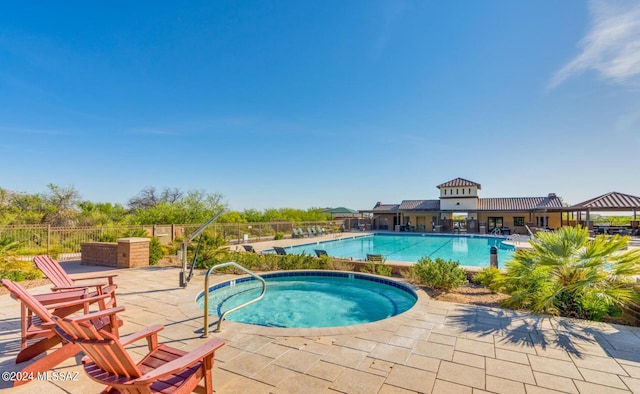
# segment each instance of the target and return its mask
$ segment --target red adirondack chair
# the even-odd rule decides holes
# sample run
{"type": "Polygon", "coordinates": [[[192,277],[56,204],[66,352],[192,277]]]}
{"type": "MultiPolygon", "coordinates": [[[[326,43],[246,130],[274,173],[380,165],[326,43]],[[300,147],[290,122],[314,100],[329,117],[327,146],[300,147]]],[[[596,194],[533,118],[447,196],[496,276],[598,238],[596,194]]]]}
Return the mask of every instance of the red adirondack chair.
{"type": "Polygon", "coordinates": [[[206,393],[213,393],[212,373],[215,351],[225,344],[222,339],[216,338],[208,341],[191,352],[184,351],[162,344],[158,345],[157,332],[163,329],[163,326],[155,325],[139,332],[119,339],[110,333],[96,330],[90,319],[110,316],[117,311],[112,309],[77,317],[55,317],[57,333],[70,343],[79,345],[87,356],[83,358],[84,370],[94,381],[107,385],[103,393],[115,392],[124,393],[149,393],[153,392],[174,393],[184,393],[203,388],[197,384],[204,379],[204,389],[206,393]],[[148,339],[149,353],[136,365],[124,346],[144,338],[148,339]]]}
{"type": "Polygon", "coordinates": [[[108,294],[110,297],[106,304],[107,309],[117,306],[115,291],[118,285],[113,282],[113,277],[118,276],[115,274],[77,278],[71,278],[56,260],[44,255],[39,255],[34,258],[34,263],[54,285],[52,291],[62,291],[75,290],[83,288],[96,288],[90,295],[97,295],[108,294]],[[95,282],[96,279],[107,279],[107,283],[103,282],[95,282]],[[87,280],[95,280],[93,282],[87,283],[80,283],[87,280]]]}
{"type": "MultiPolygon", "coordinates": [[[[87,297],[87,290],[72,291],[39,295],[33,295],[28,292],[19,284],[3,278],[0,282],[8,289],[14,299],[19,300],[21,304],[21,349],[16,358],[16,363],[27,361],[51,349],[62,342],[60,337],[54,329],[55,325],[54,316],[63,317],[81,311],[86,314],[90,312],[90,305],[95,303],[104,304],[104,300],[108,295],[99,295],[92,297],[87,297]]],[[[25,367],[21,372],[43,372],[50,369],[79,352],[81,348],[69,343],[64,343],[61,347],[25,367]]],[[[101,329],[111,331],[113,335],[118,336],[118,328],[123,322],[114,316],[93,320],[94,324],[101,329]]],[[[15,386],[29,382],[26,380],[15,380],[15,386]]]]}

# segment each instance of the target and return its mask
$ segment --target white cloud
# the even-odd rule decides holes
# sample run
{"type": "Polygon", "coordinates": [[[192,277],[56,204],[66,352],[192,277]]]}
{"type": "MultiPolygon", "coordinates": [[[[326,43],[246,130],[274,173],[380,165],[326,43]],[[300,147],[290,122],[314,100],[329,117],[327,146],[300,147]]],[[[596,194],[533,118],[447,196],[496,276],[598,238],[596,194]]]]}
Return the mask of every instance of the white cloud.
{"type": "Polygon", "coordinates": [[[548,86],[549,90],[555,88],[566,80],[587,70],[594,70],[603,78],[617,84],[627,83],[640,74],[640,2],[633,0],[614,1],[592,0],[589,5],[592,21],[586,36],[580,41],[581,53],[557,72],[552,78],[548,86]]]}
{"type": "Polygon", "coordinates": [[[615,130],[620,134],[626,134],[630,132],[635,132],[635,128],[638,124],[640,120],[640,110],[629,113],[619,116],[615,124],[615,130]]]}

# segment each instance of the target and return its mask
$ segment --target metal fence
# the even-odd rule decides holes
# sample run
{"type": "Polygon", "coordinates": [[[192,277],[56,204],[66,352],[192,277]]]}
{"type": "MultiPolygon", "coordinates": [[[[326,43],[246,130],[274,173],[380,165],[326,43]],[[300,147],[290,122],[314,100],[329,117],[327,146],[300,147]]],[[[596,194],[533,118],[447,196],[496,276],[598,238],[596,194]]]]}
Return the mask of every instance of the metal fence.
{"type": "MultiPolygon", "coordinates": [[[[82,242],[115,242],[118,238],[133,237],[157,237],[162,244],[168,245],[183,238],[199,228],[201,224],[163,225],[110,226],[106,227],[54,227],[47,225],[16,225],[0,227],[0,240],[7,239],[19,242],[19,248],[18,253],[22,255],[31,255],[44,254],[57,256],[61,259],[67,258],[77,258],[82,242]]],[[[214,223],[204,232],[216,236],[222,236],[227,243],[234,244],[272,239],[276,237],[291,237],[294,227],[306,229],[315,225],[324,228],[341,229],[343,221],[324,222],[304,222],[300,223],[286,222],[242,223],[214,223]]]]}

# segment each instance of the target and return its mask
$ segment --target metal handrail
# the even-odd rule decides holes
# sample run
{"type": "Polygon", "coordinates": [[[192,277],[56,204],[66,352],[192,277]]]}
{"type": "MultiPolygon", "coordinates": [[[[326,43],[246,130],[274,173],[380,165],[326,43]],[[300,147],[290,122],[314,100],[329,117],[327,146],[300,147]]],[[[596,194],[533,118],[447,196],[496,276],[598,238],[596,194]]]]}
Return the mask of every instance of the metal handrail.
{"type": "Polygon", "coordinates": [[[534,239],[535,238],[535,234],[532,231],[529,226],[525,224],[525,227],[529,234],[531,239],[534,239]]]}
{"type": "Polygon", "coordinates": [[[192,233],[192,234],[184,239],[181,248],[182,271],[180,273],[180,277],[179,282],[181,287],[186,287],[192,277],[198,254],[201,244],[203,231],[219,217],[224,211],[224,209],[222,209],[206,222],[192,233]],[[195,239],[199,234],[200,236],[196,250],[194,254],[190,269],[187,276],[187,254],[188,244],[195,239]]]}
{"type": "Polygon", "coordinates": [[[232,266],[250,275],[258,280],[262,282],[262,290],[259,296],[242,304],[232,308],[222,313],[217,323],[216,332],[220,332],[222,322],[227,315],[262,299],[266,290],[266,283],[264,279],[245,268],[234,262],[228,262],[212,266],[207,272],[205,277],[204,292],[204,337],[207,338],[209,334],[208,321],[209,311],[208,307],[209,303],[209,296],[208,292],[209,286],[209,277],[211,272],[216,269],[232,266]]]}

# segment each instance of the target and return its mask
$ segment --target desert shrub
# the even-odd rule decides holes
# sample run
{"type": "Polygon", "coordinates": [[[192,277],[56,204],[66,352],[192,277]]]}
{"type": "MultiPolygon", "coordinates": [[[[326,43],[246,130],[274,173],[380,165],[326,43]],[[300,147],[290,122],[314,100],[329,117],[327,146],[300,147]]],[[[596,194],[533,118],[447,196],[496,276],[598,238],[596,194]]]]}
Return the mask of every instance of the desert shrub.
{"type": "Polygon", "coordinates": [[[119,237],[118,238],[117,234],[109,232],[105,232],[97,238],[97,242],[116,242],[116,241],[119,237]]]}
{"type": "Polygon", "coordinates": [[[230,252],[226,249],[221,247],[227,244],[222,234],[212,234],[207,232],[203,232],[196,241],[189,244],[187,254],[187,261],[192,263],[194,254],[197,254],[195,268],[208,268],[216,264],[219,264],[224,258],[225,254],[230,252]]]}
{"type": "Polygon", "coordinates": [[[151,237],[149,245],[149,264],[154,265],[158,263],[160,259],[162,259],[165,255],[164,248],[157,237],[151,237]]]}
{"type": "MultiPolygon", "coordinates": [[[[333,258],[329,256],[324,256],[320,258],[305,254],[290,254],[282,256],[274,254],[261,254],[231,251],[226,248],[220,248],[207,260],[202,262],[196,267],[207,269],[214,265],[232,261],[252,271],[300,270],[305,269],[334,270],[353,271],[354,265],[348,261],[333,258]]],[[[244,273],[231,267],[220,270],[219,272],[241,274],[244,273]]]]}
{"type": "Polygon", "coordinates": [[[335,258],[328,256],[323,256],[318,259],[324,261],[324,265],[328,270],[349,271],[353,271],[355,267],[351,261],[344,259],[335,258]]]}
{"type": "Polygon", "coordinates": [[[383,263],[367,262],[360,270],[361,272],[375,274],[383,276],[391,276],[392,270],[391,266],[383,263]]]}
{"type": "Polygon", "coordinates": [[[31,261],[22,261],[17,259],[16,252],[20,248],[21,243],[10,238],[0,238],[0,278],[12,280],[17,282],[21,281],[41,278],[42,274],[31,261]]]}
{"type": "Polygon", "coordinates": [[[16,282],[20,282],[24,280],[38,279],[42,278],[42,274],[31,261],[26,261],[18,260],[16,253],[20,247],[20,242],[14,240],[11,238],[5,237],[0,239],[0,279],[9,279],[16,282]]]}
{"type": "Polygon", "coordinates": [[[485,267],[472,276],[472,283],[478,284],[487,288],[493,291],[499,291],[500,287],[498,281],[502,276],[501,270],[496,267],[485,267]]]}
{"type": "Polygon", "coordinates": [[[28,261],[20,261],[12,257],[0,262],[0,279],[7,279],[18,282],[20,281],[38,279],[43,277],[42,273],[36,268],[32,262],[28,261]]]}
{"type": "Polygon", "coordinates": [[[434,261],[427,257],[423,257],[415,264],[410,269],[414,272],[409,276],[414,275],[421,284],[439,289],[448,290],[452,289],[467,283],[466,274],[465,270],[460,267],[458,261],[446,261],[442,258],[438,258],[434,261]]]}

